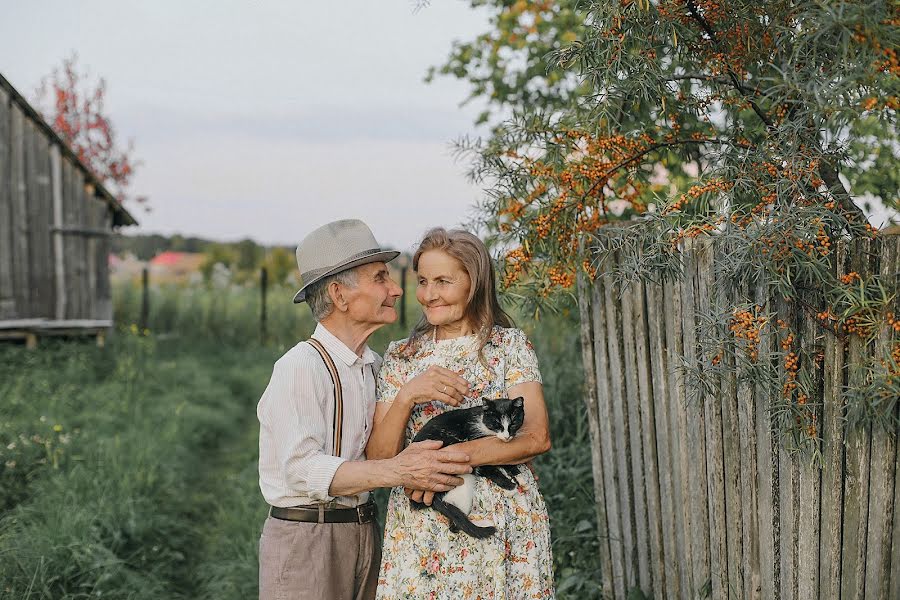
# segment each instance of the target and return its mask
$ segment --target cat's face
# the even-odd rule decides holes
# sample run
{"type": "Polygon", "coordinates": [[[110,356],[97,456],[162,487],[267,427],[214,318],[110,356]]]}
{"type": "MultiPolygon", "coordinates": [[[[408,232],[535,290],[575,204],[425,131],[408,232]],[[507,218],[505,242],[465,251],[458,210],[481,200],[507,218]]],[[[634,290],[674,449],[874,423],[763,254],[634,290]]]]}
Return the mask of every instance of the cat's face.
{"type": "Polygon", "coordinates": [[[483,417],[483,422],[486,428],[493,432],[500,440],[509,441],[517,434],[524,422],[524,401],[522,397],[512,399],[503,398],[495,400],[483,399],[484,412],[483,417]]]}

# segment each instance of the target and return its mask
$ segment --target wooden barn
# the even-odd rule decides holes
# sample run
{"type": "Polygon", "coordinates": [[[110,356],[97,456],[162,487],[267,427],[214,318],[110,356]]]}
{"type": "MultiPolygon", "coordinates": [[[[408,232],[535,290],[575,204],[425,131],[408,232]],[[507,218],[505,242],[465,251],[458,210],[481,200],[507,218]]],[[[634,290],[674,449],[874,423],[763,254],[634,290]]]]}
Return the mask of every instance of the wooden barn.
{"type": "Polygon", "coordinates": [[[11,84],[0,74],[0,339],[23,339],[32,348],[40,337],[51,335],[95,335],[100,345],[112,324],[112,303],[108,264],[111,234],[116,227],[138,224],[133,218],[11,84]]]}

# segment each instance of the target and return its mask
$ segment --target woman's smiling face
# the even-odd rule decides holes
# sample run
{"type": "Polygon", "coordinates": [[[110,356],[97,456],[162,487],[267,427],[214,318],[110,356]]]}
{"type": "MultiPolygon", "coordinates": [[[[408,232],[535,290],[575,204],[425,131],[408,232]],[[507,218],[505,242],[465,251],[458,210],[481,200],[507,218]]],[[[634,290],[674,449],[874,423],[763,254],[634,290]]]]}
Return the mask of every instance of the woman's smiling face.
{"type": "Polygon", "coordinates": [[[419,257],[417,274],[418,282],[416,293],[417,300],[422,306],[426,318],[432,326],[465,326],[464,318],[468,301],[471,284],[470,277],[459,261],[441,250],[428,250],[419,257]]]}

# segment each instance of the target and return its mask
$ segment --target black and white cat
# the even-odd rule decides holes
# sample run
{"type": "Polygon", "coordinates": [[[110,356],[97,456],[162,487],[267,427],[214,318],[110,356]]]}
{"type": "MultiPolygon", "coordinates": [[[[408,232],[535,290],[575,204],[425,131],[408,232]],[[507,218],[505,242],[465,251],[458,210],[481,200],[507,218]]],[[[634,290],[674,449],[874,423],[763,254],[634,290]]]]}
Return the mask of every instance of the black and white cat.
{"type": "MultiPolygon", "coordinates": [[[[523,397],[512,399],[504,398],[493,400],[482,398],[483,405],[465,409],[449,410],[433,418],[425,424],[412,441],[441,440],[445,446],[490,436],[495,436],[504,441],[508,441],[516,435],[524,422],[524,412],[523,397]]],[[[496,528],[491,526],[483,527],[474,524],[467,516],[472,506],[476,475],[486,477],[502,488],[512,491],[517,485],[515,477],[520,471],[520,465],[485,465],[474,468],[473,474],[461,475],[465,483],[448,492],[435,494],[431,507],[450,519],[452,532],[460,530],[475,538],[485,538],[495,534],[496,528]]],[[[423,508],[427,505],[410,500],[414,508],[423,508]]]]}

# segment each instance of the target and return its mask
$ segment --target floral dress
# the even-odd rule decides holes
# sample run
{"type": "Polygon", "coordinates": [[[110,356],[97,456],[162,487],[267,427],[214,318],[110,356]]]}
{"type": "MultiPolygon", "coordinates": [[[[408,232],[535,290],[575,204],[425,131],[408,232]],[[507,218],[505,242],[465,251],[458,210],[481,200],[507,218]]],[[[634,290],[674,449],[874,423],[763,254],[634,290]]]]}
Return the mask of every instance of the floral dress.
{"type": "MultiPolygon", "coordinates": [[[[479,540],[462,533],[451,533],[447,519],[432,509],[413,510],[401,487],[392,490],[387,510],[383,551],[376,599],[385,600],[414,599],[443,600],[509,600],[554,598],[549,515],[531,468],[521,468],[518,489],[507,491],[485,478],[477,478],[473,505],[469,518],[479,524],[493,524],[498,530],[493,536],[479,540]]],[[[541,380],[533,347],[521,330],[493,327],[490,341],[483,350],[488,369],[479,360],[475,335],[439,341],[422,340],[412,357],[400,354],[406,340],[390,343],[377,379],[377,401],[391,402],[405,383],[434,364],[459,372],[470,384],[471,391],[458,408],[481,405],[481,397],[494,398],[507,397],[507,389],[521,383],[541,380]]],[[[454,408],[438,401],[416,405],[407,426],[406,439],[408,444],[422,426],[435,415],[454,408]]]]}

